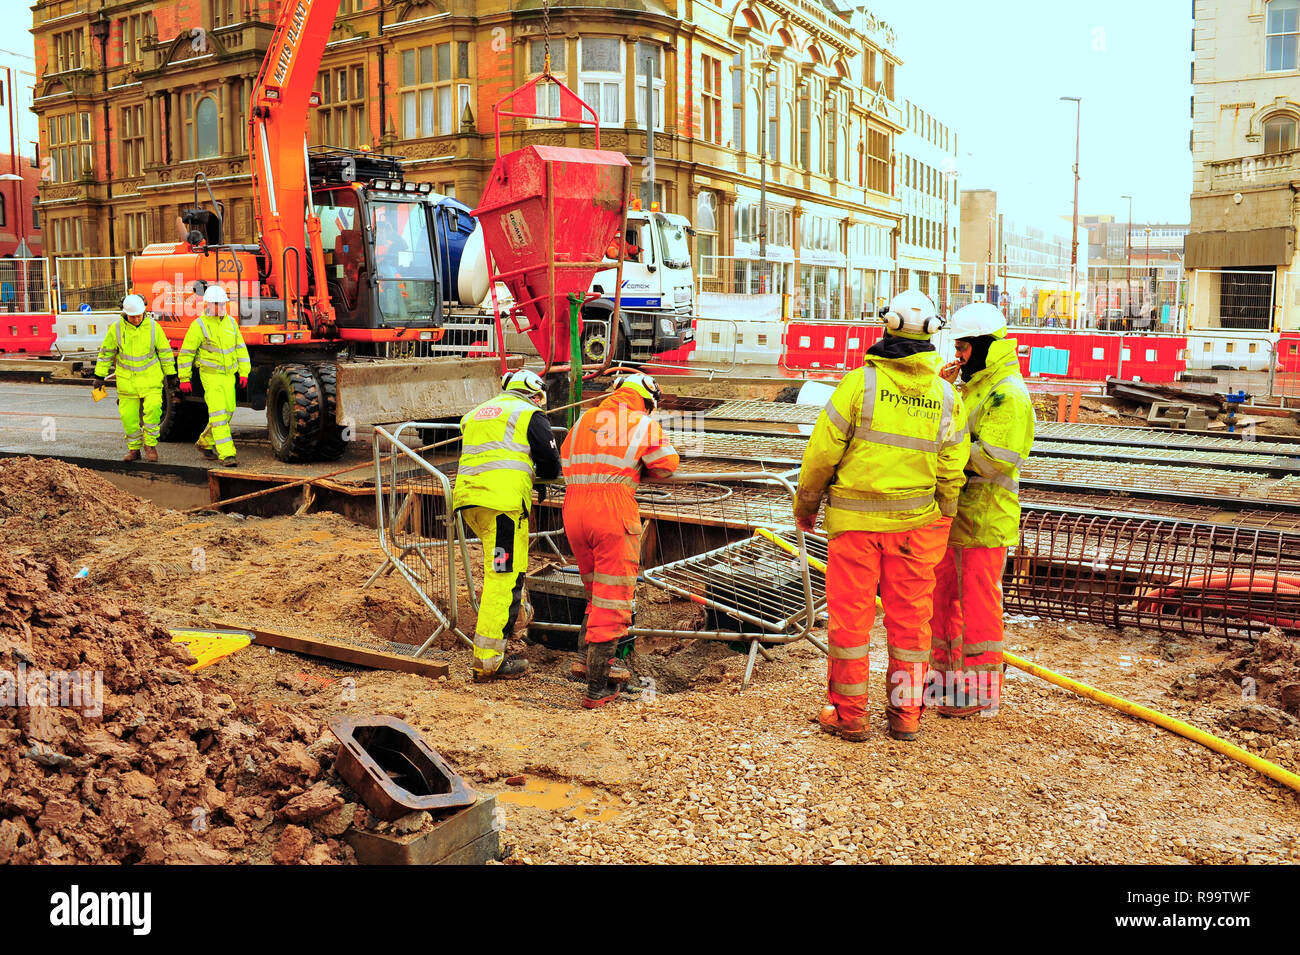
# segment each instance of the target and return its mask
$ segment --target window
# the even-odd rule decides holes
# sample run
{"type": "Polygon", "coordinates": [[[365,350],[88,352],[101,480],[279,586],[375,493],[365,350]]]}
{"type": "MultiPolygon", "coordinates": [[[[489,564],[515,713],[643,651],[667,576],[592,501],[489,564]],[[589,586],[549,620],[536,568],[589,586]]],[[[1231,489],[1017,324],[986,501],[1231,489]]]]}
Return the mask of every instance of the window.
{"type": "Polygon", "coordinates": [[[863,85],[869,92],[874,92],[876,87],[876,52],[871,49],[865,49],[863,63],[863,85]]]}
{"type": "Polygon", "coordinates": [[[239,12],[240,0],[208,0],[209,19],[212,29],[233,24],[240,20],[239,12]]]}
{"type": "Polygon", "coordinates": [[[743,54],[738,53],[733,56],[731,74],[731,99],[732,107],[731,146],[738,150],[756,151],[756,137],[747,137],[744,119],[744,101],[745,95],[743,65],[743,54]]]}
{"type": "Polygon", "coordinates": [[[809,85],[805,84],[798,102],[798,111],[799,149],[798,162],[800,166],[807,170],[811,170],[811,90],[809,85]]]}
{"type": "Polygon", "coordinates": [[[619,39],[610,37],[584,37],[579,40],[580,79],[581,97],[597,112],[601,125],[623,125],[623,93],[624,83],[623,60],[624,51],[623,44],[619,39]]]}
{"type": "Polygon", "coordinates": [[[54,34],[52,38],[52,48],[53,54],[50,68],[52,72],[60,72],[82,68],[84,33],[80,30],[73,30],[54,34]]]}
{"type": "Polygon", "coordinates": [[[32,228],[35,230],[41,228],[41,220],[39,204],[39,196],[32,199],[32,228]]]}
{"type": "Polygon", "coordinates": [[[142,43],[148,27],[148,14],[135,14],[127,17],[120,18],[118,22],[121,39],[121,58],[124,65],[139,63],[142,58],[142,43]]]}
{"type": "Polygon", "coordinates": [[[702,275],[712,277],[717,275],[717,196],[712,190],[701,190],[697,197],[695,216],[696,242],[697,257],[702,275]]]}
{"type": "Polygon", "coordinates": [[[1297,149],[1297,119],[1293,116],[1284,114],[1268,118],[1263,124],[1264,138],[1264,154],[1274,154],[1297,149]]]}
{"type": "Polygon", "coordinates": [[[884,78],[885,96],[892,101],[894,97],[895,63],[886,60],[884,67],[884,78]]]}
{"type": "Polygon", "coordinates": [[[212,94],[186,93],[182,97],[182,121],[184,137],[185,159],[211,158],[220,155],[220,115],[216,99],[212,94]]]}
{"type": "Polygon", "coordinates": [[[144,157],[143,105],[121,107],[119,114],[118,138],[119,144],[121,175],[128,177],[142,176],[144,157]]]}
{"type": "Polygon", "coordinates": [[[139,251],[149,244],[148,214],[144,212],[126,213],[123,217],[125,221],[125,228],[127,247],[127,251],[139,251]]]}
{"type": "Polygon", "coordinates": [[[1297,69],[1297,42],[1300,31],[1300,0],[1269,0],[1266,7],[1266,23],[1265,27],[1266,47],[1266,71],[1288,71],[1297,69]]]}
{"type": "Polygon", "coordinates": [[[47,117],[47,139],[49,146],[48,175],[51,182],[71,182],[92,174],[91,115],[88,111],[47,117]]]}
{"type": "Polygon", "coordinates": [[[452,71],[452,44],[448,42],[401,51],[400,98],[402,117],[402,134],[404,138],[420,138],[453,133],[459,128],[459,117],[456,110],[452,71]]]}
{"type": "Polygon", "coordinates": [[[664,130],[664,111],[663,107],[664,85],[662,64],[663,58],[663,49],[653,44],[637,41],[635,49],[636,101],[635,113],[637,125],[644,128],[646,124],[645,111],[646,92],[645,77],[648,63],[653,85],[652,95],[654,106],[654,130],[659,131],[664,130]]]}
{"type": "Polygon", "coordinates": [[[5,198],[3,194],[0,194],[0,227],[7,226],[7,212],[5,202],[5,198]]]}
{"type": "Polygon", "coordinates": [[[873,191],[889,194],[891,189],[889,173],[889,134],[880,130],[870,129],[868,133],[868,177],[867,188],[873,191]]]}
{"type": "Polygon", "coordinates": [[[370,138],[365,119],[366,111],[365,69],[362,64],[322,71],[318,81],[321,105],[317,110],[317,143],[348,148],[358,148],[369,143],[370,138]]]}
{"type": "Polygon", "coordinates": [[[701,138],[709,142],[722,144],[722,113],[721,60],[705,55],[701,55],[701,107],[700,132],[701,138]]]}
{"type": "MultiPolygon", "coordinates": [[[[557,85],[550,83],[538,84],[540,100],[537,104],[537,112],[543,116],[558,117],[560,113],[560,91],[557,85]]],[[[531,77],[540,74],[544,71],[545,61],[545,43],[541,40],[532,40],[529,44],[529,71],[531,77]]],[[[565,42],[561,39],[550,47],[552,73],[562,77],[566,68],[565,42]]]]}

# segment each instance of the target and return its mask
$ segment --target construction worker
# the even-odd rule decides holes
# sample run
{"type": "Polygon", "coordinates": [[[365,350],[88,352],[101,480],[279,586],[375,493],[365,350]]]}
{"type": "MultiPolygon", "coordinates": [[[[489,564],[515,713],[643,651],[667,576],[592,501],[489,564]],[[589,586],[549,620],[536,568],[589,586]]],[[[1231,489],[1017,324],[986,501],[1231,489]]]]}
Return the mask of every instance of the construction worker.
{"type": "Polygon", "coordinates": [[[958,389],[968,410],[970,448],[966,482],[962,490],[944,558],[937,569],[931,664],[941,716],[996,715],[1000,700],[1003,663],[1003,619],[1001,582],[1008,548],[1018,544],[1020,534],[1019,469],[1031,452],[1035,431],[1035,411],[1020,370],[1016,340],[1006,338],[1006,318],[1000,309],[988,303],[974,303],[957,310],[950,327],[958,359],[943,368],[946,380],[963,379],[958,389]]]}
{"type": "Polygon", "coordinates": [[[549,420],[541,411],[546,404],[544,380],[533,372],[521,369],[503,377],[501,394],[475,408],[462,418],[462,449],[453,495],[453,506],[483,544],[484,580],[474,639],[472,671],[475,682],[523,677],[528,671],[528,662],[520,657],[505,658],[507,635],[512,632],[523,602],[524,577],[528,561],[529,514],[535,481],[551,481],[560,476],[560,458],[549,420]]]}
{"type": "Polygon", "coordinates": [[[240,389],[246,387],[251,367],[248,354],[237,320],[229,314],[227,293],[223,287],[213,284],[204,291],[203,313],[192,322],[185,335],[179,355],[180,391],[187,396],[192,393],[192,367],[197,364],[208,413],[208,423],[195,446],[209,459],[218,459],[223,466],[232,467],[238,464],[230,425],[236,406],[236,380],[240,389]]]}
{"type": "Polygon", "coordinates": [[[97,392],[105,387],[107,375],[115,364],[119,413],[129,447],[123,461],[140,460],[142,446],[145,461],[152,463],[159,461],[156,447],[159,439],[165,378],[175,379],[177,370],[173,351],[164,332],[152,318],[145,318],[146,304],[141,296],[132,293],[123,299],[120,319],[110,326],[100,347],[94,373],[94,387],[97,392]]]}
{"type": "Polygon", "coordinates": [[[888,652],[886,713],[892,738],[913,740],[919,730],[930,645],[930,622],[935,568],[944,554],[951,520],[956,510],[968,448],[963,404],[951,385],[939,377],[940,360],[929,339],[943,324],[929,298],[917,290],[897,294],[883,313],[886,334],[865,354],[863,366],[845,375],[819,417],[802,460],[795,510],[796,523],[806,532],[814,531],[821,499],[829,492],[825,518],[829,549],[826,591],[830,617],[828,677],[829,703],[818,716],[821,730],[857,742],[867,737],[868,651],[878,585],[883,605],[888,652]]]}
{"type": "Polygon", "coordinates": [[[631,626],[640,556],[641,519],[634,494],[644,474],[655,479],[670,476],[679,466],[679,455],[650,415],[660,401],[660,389],[652,377],[638,372],[618,381],[610,394],[580,417],[562,443],[562,459],[566,490],[563,508],[563,522],[588,598],[585,627],[587,688],[581,704],[588,709],[603,706],[617,697],[617,683],[627,680],[627,671],[610,673],[612,657],[631,626]]]}

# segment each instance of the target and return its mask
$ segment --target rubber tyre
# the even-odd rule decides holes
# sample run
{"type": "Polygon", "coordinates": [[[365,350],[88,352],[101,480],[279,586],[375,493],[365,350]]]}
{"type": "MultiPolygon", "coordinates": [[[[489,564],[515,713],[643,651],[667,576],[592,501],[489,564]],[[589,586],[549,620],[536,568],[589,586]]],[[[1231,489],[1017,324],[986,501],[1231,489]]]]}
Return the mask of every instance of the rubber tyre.
{"type": "Polygon", "coordinates": [[[322,413],[317,437],[316,452],[317,459],[334,461],[344,455],[348,448],[349,440],[344,436],[346,429],[336,423],[337,391],[337,366],[330,362],[311,365],[322,399],[322,413]]]}
{"type": "Polygon", "coordinates": [[[186,400],[179,391],[164,386],[164,404],[159,436],[161,441],[174,442],[191,442],[197,439],[207,424],[207,411],[205,403],[201,400],[186,400]]]}
{"type": "Polygon", "coordinates": [[[321,390],[311,369],[303,364],[292,363],[279,366],[272,373],[268,382],[266,411],[269,437],[272,449],[278,460],[287,463],[299,462],[312,459],[316,453],[323,408],[321,390]]]}

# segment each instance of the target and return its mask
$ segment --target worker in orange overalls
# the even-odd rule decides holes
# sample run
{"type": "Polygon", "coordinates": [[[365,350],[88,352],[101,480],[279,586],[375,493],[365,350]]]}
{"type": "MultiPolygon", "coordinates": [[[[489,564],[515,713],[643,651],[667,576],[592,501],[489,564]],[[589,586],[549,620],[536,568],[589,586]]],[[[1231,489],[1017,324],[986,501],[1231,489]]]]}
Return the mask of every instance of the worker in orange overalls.
{"type": "Polygon", "coordinates": [[[929,339],[943,324],[929,298],[917,290],[897,294],[884,312],[885,336],[867,351],[863,366],[845,375],[819,417],[802,460],[795,510],[796,523],[806,532],[814,531],[821,499],[829,492],[825,520],[829,549],[826,591],[829,614],[828,704],[818,716],[821,730],[853,742],[867,737],[868,654],[878,586],[883,604],[888,653],[886,710],[891,738],[911,741],[919,731],[931,639],[930,623],[936,568],[944,554],[969,452],[964,405],[951,384],[939,378],[940,359],[929,339]]]}
{"type": "Polygon", "coordinates": [[[602,706],[617,697],[617,687],[611,687],[611,661],[618,645],[631,626],[640,556],[641,519],[634,495],[643,473],[653,478],[669,477],[679,466],[678,453],[649,414],[657,406],[661,392],[652,377],[638,372],[618,382],[611,394],[581,416],[562,443],[561,456],[566,489],[562,520],[589,600],[586,612],[586,692],[581,704],[588,709],[602,706]]]}
{"type": "Polygon", "coordinates": [[[967,407],[971,444],[967,475],[949,537],[947,552],[938,569],[933,621],[932,674],[940,688],[940,715],[959,717],[996,715],[1000,704],[1004,648],[1002,578],[1008,550],[1020,541],[1019,470],[1032,450],[1035,431],[1035,410],[1021,373],[1015,340],[1007,338],[1006,318],[996,306],[985,302],[966,305],[954,314],[949,332],[955,343],[957,360],[944,368],[942,377],[955,384],[959,373],[963,382],[957,386],[967,407]]]}

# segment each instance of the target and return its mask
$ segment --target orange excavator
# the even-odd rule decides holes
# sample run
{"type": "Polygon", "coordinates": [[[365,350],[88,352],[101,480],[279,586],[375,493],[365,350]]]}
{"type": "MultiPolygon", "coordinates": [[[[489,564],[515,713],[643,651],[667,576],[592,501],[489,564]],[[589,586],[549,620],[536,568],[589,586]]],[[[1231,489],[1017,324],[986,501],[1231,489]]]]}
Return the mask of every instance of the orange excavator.
{"type": "MultiPolygon", "coordinates": [[[[227,243],[224,210],[201,174],[195,178],[194,207],[182,211],[183,239],[149,245],[132,263],[132,291],[142,295],[174,345],[179,344],[211,284],[223,285],[240,324],[253,367],[246,387],[237,394],[239,404],[266,411],[271,447],[283,462],[337,457],[345,451],[349,426],[460,414],[498,390],[497,362],[454,358],[407,361],[441,339],[444,314],[455,307],[477,307],[488,293],[487,262],[481,231],[467,206],[432,192],[429,184],[405,181],[400,159],[363,150],[307,149],[308,115],[319,98],[313,87],[340,0],[286,0],[252,93],[249,128],[249,150],[257,244],[227,243]]],[[[206,417],[196,375],[194,396],[167,393],[162,437],[180,441],[197,434],[206,417]]]]}

